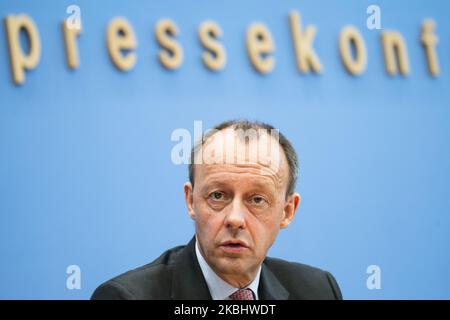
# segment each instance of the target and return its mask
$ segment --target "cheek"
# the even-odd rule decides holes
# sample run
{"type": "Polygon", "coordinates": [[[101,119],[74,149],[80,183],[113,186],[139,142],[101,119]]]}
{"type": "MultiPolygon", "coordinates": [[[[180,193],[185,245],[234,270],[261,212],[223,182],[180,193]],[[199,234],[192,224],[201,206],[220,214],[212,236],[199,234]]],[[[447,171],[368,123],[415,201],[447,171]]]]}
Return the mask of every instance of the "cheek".
{"type": "Polygon", "coordinates": [[[252,225],[252,229],[253,238],[257,244],[258,244],[263,248],[269,247],[274,241],[280,229],[280,226],[282,214],[277,212],[271,212],[271,214],[266,216],[267,217],[262,217],[253,221],[252,225]]]}
{"type": "Polygon", "coordinates": [[[214,234],[218,232],[216,231],[220,228],[222,224],[217,217],[210,215],[206,217],[205,216],[201,217],[197,222],[198,226],[202,228],[203,229],[203,233],[212,234],[214,234]]]}
{"type": "Polygon", "coordinates": [[[198,232],[204,237],[209,239],[209,241],[213,240],[216,235],[220,230],[223,223],[219,215],[215,214],[210,209],[206,202],[202,203],[203,202],[198,202],[194,209],[196,213],[196,227],[198,232]]]}

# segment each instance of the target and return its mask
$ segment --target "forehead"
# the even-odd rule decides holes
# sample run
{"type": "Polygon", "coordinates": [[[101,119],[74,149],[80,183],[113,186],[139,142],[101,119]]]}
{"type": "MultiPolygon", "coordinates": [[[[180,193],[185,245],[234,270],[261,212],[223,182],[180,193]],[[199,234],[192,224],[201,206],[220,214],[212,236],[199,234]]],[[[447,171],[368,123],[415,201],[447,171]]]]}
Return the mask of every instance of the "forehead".
{"type": "Polygon", "coordinates": [[[210,182],[219,179],[225,179],[230,182],[245,179],[249,181],[272,184],[276,187],[284,187],[288,181],[289,170],[286,157],[278,141],[278,132],[273,132],[265,130],[236,130],[232,128],[227,128],[211,135],[195,155],[195,178],[196,182],[210,182]]]}

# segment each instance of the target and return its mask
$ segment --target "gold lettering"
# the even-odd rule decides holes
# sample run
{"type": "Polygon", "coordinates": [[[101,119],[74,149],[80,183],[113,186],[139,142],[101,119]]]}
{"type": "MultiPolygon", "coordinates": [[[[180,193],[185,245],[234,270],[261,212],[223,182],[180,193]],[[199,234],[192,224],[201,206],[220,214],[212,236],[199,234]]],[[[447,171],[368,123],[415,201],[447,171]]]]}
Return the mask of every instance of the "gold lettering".
{"type": "Polygon", "coordinates": [[[353,75],[359,75],[364,72],[367,65],[367,53],[364,41],[361,35],[357,29],[353,26],[347,26],[342,29],[340,34],[339,41],[339,48],[342,61],[348,72],[353,75]],[[351,47],[352,43],[355,47],[355,58],[353,58],[351,47]]]}
{"type": "Polygon", "coordinates": [[[259,72],[264,74],[269,72],[273,70],[275,63],[275,58],[271,55],[275,49],[275,45],[273,41],[270,33],[266,26],[260,23],[256,23],[251,25],[248,29],[247,34],[247,48],[249,57],[252,64],[255,69],[259,72]]]}
{"type": "Polygon", "coordinates": [[[433,76],[439,75],[440,71],[439,62],[437,54],[436,47],[440,39],[434,34],[435,26],[435,22],[432,20],[427,20],[423,22],[422,27],[421,42],[424,47],[427,60],[429,73],[433,76]]]}
{"type": "Polygon", "coordinates": [[[226,52],[224,46],[215,39],[222,36],[222,31],[220,27],[215,22],[211,21],[204,21],[200,26],[198,32],[199,37],[200,41],[204,48],[208,49],[210,51],[205,51],[202,56],[202,60],[206,67],[212,70],[217,71],[221,69],[225,66],[226,62],[226,52]]]}
{"type": "Polygon", "coordinates": [[[159,59],[162,65],[168,69],[175,69],[180,67],[183,61],[183,51],[181,45],[172,37],[178,35],[178,29],[175,23],[171,20],[165,19],[166,20],[159,21],[156,26],[156,37],[158,42],[165,50],[161,50],[159,54],[159,59]]]}
{"type": "Polygon", "coordinates": [[[386,70],[389,75],[395,75],[399,72],[403,75],[408,75],[410,70],[409,66],[409,62],[407,50],[404,40],[402,36],[399,32],[393,31],[386,31],[381,33],[381,37],[383,48],[386,70]]]}
{"type": "Polygon", "coordinates": [[[68,24],[66,20],[62,23],[66,55],[67,64],[70,69],[77,69],[80,63],[79,58],[77,42],[76,43],[77,38],[81,32],[81,28],[71,27],[68,24]]]}
{"type": "Polygon", "coordinates": [[[307,73],[311,71],[316,73],[320,73],[323,69],[321,62],[313,48],[313,43],[316,32],[316,26],[310,26],[306,27],[304,31],[302,31],[300,14],[294,10],[289,14],[290,22],[290,26],[295,52],[297,64],[298,69],[303,73],[307,73]]]}
{"type": "Polygon", "coordinates": [[[34,68],[38,65],[41,54],[41,47],[39,33],[34,21],[29,17],[25,15],[10,15],[5,18],[6,30],[9,48],[10,59],[13,81],[17,84],[23,84],[25,80],[25,70],[30,70],[34,68]],[[20,35],[21,30],[25,31],[28,37],[29,43],[29,51],[26,55],[23,51],[20,44],[20,35]]]}
{"type": "Polygon", "coordinates": [[[121,51],[126,50],[133,50],[137,48],[137,43],[135,35],[133,29],[126,19],[119,16],[110,22],[107,32],[107,44],[110,57],[115,66],[120,70],[125,71],[132,69],[135,65],[137,58],[136,54],[133,52],[128,52],[125,54],[121,51]]]}

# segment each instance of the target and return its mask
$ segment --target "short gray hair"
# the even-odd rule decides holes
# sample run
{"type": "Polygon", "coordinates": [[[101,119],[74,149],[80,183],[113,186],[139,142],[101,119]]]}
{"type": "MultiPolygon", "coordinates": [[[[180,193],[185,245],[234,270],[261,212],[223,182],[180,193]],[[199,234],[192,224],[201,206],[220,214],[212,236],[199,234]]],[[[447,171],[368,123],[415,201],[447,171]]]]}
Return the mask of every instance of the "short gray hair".
{"type": "MultiPolygon", "coordinates": [[[[245,119],[240,120],[232,120],[223,122],[217,125],[203,134],[201,139],[195,143],[191,150],[191,156],[189,164],[189,180],[194,188],[195,176],[195,167],[194,158],[196,153],[205,143],[209,138],[217,132],[229,128],[245,130],[256,130],[260,129],[271,130],[276,130],[272,125],[265,123],[256,121],[252,121],[245,119]]],[[[298,159],[295,150],[290,142],[282,133],[278,131],[279,140],[278,141],[286,157],[289,169],[289,179],[286,194],[286,198],[294,192],[298,175],[298,159]]]]}

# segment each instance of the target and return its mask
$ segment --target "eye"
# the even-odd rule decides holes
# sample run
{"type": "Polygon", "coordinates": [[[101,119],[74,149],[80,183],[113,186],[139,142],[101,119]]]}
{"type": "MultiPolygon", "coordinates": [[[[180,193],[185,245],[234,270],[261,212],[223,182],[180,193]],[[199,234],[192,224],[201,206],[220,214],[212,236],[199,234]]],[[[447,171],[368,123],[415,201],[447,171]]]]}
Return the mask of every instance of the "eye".
{"type": "Polygon", "coordinates": [[[214,200],[219,201],[217,200],[222,200],[224,198],[224,194],[222,192],[216,191],[214,192],[212,192],[209,197],[214,200]]]}
{"type": "Polygon", "coordinates": [[[256,196],[253,196],[251,200],[252,200],[253,203],[258,204],[263,204],[265,201],[264,197],[258,195],[254,195],[256,196]]]}

